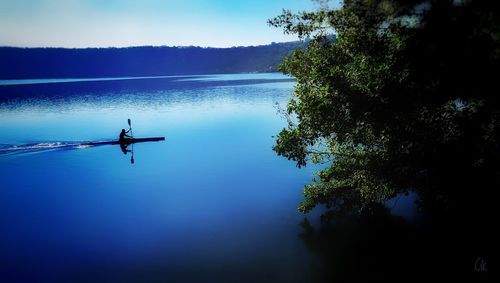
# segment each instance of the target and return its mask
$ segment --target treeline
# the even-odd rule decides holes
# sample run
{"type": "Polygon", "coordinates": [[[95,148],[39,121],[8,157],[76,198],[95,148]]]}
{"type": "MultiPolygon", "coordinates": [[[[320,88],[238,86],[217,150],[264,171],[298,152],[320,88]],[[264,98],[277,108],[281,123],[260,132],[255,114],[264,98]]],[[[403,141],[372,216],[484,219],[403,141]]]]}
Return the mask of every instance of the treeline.
{"type": "Polygon", "coordinates": [[[274,71],[283,58],[293,50],[301,47],[304,43],[298,42],[274,43],[269,45],[225,48],[179,47],[155,47],[151,46],[118,48],[92,48],[78,49],[56,48],[32,48],[0,47],[0,79],[58,78],[108,77],[127,76],[147,76],[170,75],[224,73],[257,72],[267,72],[274,71]]]}

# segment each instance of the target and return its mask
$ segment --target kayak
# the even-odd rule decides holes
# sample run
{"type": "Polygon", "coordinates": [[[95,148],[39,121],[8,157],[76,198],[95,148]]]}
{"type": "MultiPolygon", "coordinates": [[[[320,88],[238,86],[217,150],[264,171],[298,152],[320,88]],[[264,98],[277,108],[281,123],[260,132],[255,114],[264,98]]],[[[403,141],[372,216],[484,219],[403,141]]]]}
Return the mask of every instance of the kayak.
{"type": "Polygon", "coordinates": [[[125,139],[122,141],[118,140],[114,141],[91,142],[82,143],[81,145],[88,145],[92,146],[97,145],[116,145],[118,144],[123,145],[127,145],[135,143],[146,142],[152,142],[163,141],[166,139],[163,137],[154,137],[150,138],[129,138],[125,139]]]}

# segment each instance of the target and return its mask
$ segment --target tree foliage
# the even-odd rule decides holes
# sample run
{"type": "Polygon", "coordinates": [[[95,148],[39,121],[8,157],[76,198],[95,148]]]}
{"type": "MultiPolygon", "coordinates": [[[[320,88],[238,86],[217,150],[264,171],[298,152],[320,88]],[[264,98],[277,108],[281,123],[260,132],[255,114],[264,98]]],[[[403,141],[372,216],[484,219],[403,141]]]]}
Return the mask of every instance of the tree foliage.
{"type": "Polygon", "coordinates": [[[410,0],[344,0],[341,9],[331,9],[325,3],[315,11],[294,14],[286,10],[279,16],[268,21],[271,25],[283,28],[285,33],[296,34],[309,40],[306,48],[297,50],[285,60],[279,69],[297,79],[294,95],[287,106],[288,124],[277,136],[274,149],[278,154],[296,162],[299,167],[311,162],[328,164],[304,191],[304,199],[299,208],[305,213],[319,204],[324,204],[334,212],[359,212],[408,190],[417,190],[423,200],[443,206],[450,205],[471,195],[470,201],[482,199],[490,195],[499,184],[499,165],[500,112],[497,79],[500,69],[500,15],[492,1],[410,0]]]}

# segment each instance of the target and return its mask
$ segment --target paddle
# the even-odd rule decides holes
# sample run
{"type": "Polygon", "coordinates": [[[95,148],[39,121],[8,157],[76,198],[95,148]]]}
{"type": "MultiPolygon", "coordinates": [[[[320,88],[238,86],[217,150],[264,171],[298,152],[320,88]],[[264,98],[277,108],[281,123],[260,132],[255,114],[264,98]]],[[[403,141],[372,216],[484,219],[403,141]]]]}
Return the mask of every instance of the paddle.
{"type": "Polygon", "coordinates": [[[128,119],[129,130],[131,134],[132,139],[133,137],[133,135],[131,125],[131,119],[128,119]]]}
{"type": "MultiPolygon", "coordinates": [[[[133,134],[131,126],[131,119],[129,118],[128,120],[129,130],[131,134],[132,139],[133,138],[133,134]]],[[[133,149],[134,145],[132,143],[131,159],[131,163],[134,164],[134,153],[133,149]]]]}

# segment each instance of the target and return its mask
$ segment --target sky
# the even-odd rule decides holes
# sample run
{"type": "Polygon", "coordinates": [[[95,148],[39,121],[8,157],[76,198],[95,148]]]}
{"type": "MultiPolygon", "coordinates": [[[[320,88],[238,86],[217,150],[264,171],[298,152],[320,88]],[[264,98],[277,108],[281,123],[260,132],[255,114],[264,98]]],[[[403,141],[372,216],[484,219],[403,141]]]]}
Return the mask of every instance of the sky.
{"type": "Polygon", "coordinates": [[[139,46],[148,45],[223,47],[258,45],[296,40],[295,36],[285,35],[281,29],[268,26],[266,20],[279,15],[284,7],[293,11],[311,10],[316,9],[317,4],[310,0],[103,0],[0,0],[0,46],[39,47],[66,47],[70,48],[139,46]]]}

